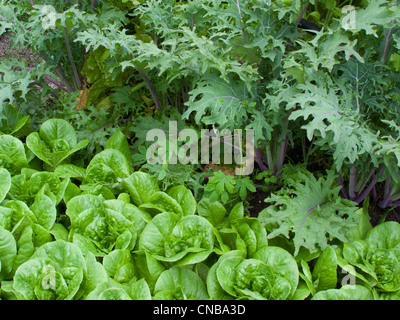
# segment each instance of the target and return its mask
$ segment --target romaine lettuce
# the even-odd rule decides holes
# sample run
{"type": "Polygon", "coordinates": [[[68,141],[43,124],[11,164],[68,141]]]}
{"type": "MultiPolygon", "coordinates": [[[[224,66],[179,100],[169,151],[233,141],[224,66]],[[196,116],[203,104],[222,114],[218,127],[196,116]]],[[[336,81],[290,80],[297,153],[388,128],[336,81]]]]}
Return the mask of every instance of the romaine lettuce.
{"type": "Polygon", "coordinates": [[[374,288],[378,294],[384,293],[387,294],[396,294],[400,289],[400,224],[393,221],[389,221],[378,225],[371,229],[363,240],[358,240],[343,244],[342,257],[339,261],[342,265],[353,265],[356,269],[356,276],[367,286],[374,288]]]}
{"type": "Polygon", "coordinates": [[[215,237],[213,227],[205,218],[195,215],[189,215],[181,218],[176,214],[168,212],[164,212],[156,215],[145,227],[139,239],[139,249],[143,250],[151,255],[156,259],[163,262],[178,265],[186,265],[198,263],[205,260],[214,250],[215,237]]]}
{"type": "Polygon", "coordinates": [[[224,299],[281,300],[290,299],[294,294],[297,288],[299,280],[299,273],[296,262],[291,254],[281,248],[272,246],[268,246],[261,249],[254,254],[253,258],[246,259],[242,251],[233,251],[226,253],[219,258],[218,262],[213,265],[208,274],[207,280],[208,292],[211,299],[217,300],[224,299]]]}
{"type": "Polygon", "coordinates": [[[55,168],[66,160],[74,153],[87,146],[90,140],[85,139],[78,142],[75,130],[70,123],[62,119],[49,119],[42,124],[39,132],[34,132],[29,135],[26,140],[26,143],[29,149],[40,159],[52,168],[55,168]]]}
{"type": "Polygon", "coordinates": [[[80,249],[74,244],[60,240],[45,244],[36,250],[32,257],[18,268],[14,277],[13,287],[16,295],[19,299],[38,300],[68,300],[80,298],[84,292],[85,279],[87,274],[85,260],[80,249]]]}
{"type": "Polygon", "coordinates": [[[71,222],[69,238],[72,241],[80,244],[81,248],[84,252],[88,250],[93,252],[96,255],[103,255],[110,252],[115,249],[126,249],[133,250],[136,244],[136,240],[150,218],[147,213],[133,205],[122,200],[106,200],[101,196],[86,194],[73,197],[68,203],[66,213],[69,217],[71,222]]]}

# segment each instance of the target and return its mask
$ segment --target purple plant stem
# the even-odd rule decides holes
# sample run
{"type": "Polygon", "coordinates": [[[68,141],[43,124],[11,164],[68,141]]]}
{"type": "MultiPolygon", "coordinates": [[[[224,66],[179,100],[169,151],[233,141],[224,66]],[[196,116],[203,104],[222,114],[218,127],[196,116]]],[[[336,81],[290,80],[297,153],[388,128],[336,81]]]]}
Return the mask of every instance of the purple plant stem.
{"type": "MultiPolygon", "coordinates": [[[[283,166],[287,150],[288,140],[287,134],[282,141],[280,143],[278,158],[277,162],[276,175],[277,179],[279,180],[283,166]]],[[[289,114],[285,119],[285,130],[287,130],[289,123],[289,114]]],[[[309,4],[309,2],[304,10],[303,9],[302,15],[304,14],[309,4]]]]}
{"type": "Polygon", "coordinates": [[[158,110],[161,110],[161,104],[158,98],[155,90],[150,80],[144,72],[137,66],[136,65],[136,69],[137,69],[139,73],[145,81],[149,88],[151,94],[154,100],[156,106],[158,110]]]}
{"type": "Polygon", "coordinates": [[[340,172],[337,172],[338,176],[339,184],[341,185],[342,189],[341,189],[343,197],[346,199],[349,199],[349,196],[346,190],[343,180],[343,178],[340,172]]]}
{"type": "Polygon", "coordinates": [[[302,229],[305,223],[308,218],[308,217],[311,213],[311,211],[315,209],[320,205],[318,204],[317,204],[311,208],[307,211],[307,214],[300,228],[300,230],[302,229]]]}
{"type": "Polygon", "coordinates": [[[383,209],[387,207],[389,202],[390,202],[391,197],[391,193],[393,189],[394,188],[390,186],[391,181],[391,177],[389,175],[385,181],[385,183],[383,199],[377,203],[378,206],[383,209]]]}
{"type": "MultiPolygon", "coordinates": [[[[265,158],[265,157],[259,148],[254,148],[255,158],[250,152],[250,154],[243,150],[239,147],[230,143],[226,142],[226,140],[234,140],[237,138],[233,137],[235,138],[229,137],[231,138],[225,138],[221,140],[217,141],[217,143],[222,142],[240,151],[244,151],[245,154],[250,156],[253,160],[254,161],[259,165],[261,170],[263,171],[267,171],[269,169],[268,168],[263,162],[263,161],[265,158]]],[[[211,146],[215,144],[213,142],[213,144],[211,146]]]]}
{"type": "MultiPolygon", "coordinates": [[[[55,92],[51,91],[50,93],[57,101],[59,98],[59,97],[55,92]]],[[[36,85],[41,87],[43,88],[42,84],[38,82],[31,82],[30,84],[36,85]]]]}
{"type": "Polygon", "coordinates": [[[248,153],[240,147],[234,144],[232,144],[226,141],[233,140],[237,140],[237,138],[235,137],[230,137],[218,140],[216,139],[218,138],[211,137],[212,140],[217,140],[210,145],[211,147],[218,143],[223,142],[223,143],[228,145],[239,151],[243,151],[246,155],[250,155],[250,157],[254,160],[255,160],[254,156],[250,153],[250,154],[248,153]]]}
{"type": "Polygon", "coordinates": [[[389,202],[387,205],[387,207],[396,207],[400,206],[400,201],[391,201],[393,202],[389,202]]]}
{"type": "Polygon", "coordinates": [[[58,87],[60,89],[66,92],[69,92],[67,88],[64,87],[59,83],[50,77],[46,75],[44,75],[44,78],[46,81],[51,83],[58,87]]]}
{"type": "Polygon", "coordinates": [[[353,165],[350,170],[349,188],[349,196],[350,200],[352,200],[356,197],[355,194],[355,186],[356,170],[355,165],[353,165]]]}
{"type": "MultiPolygon", "coordinates": [[[[60,89],[66,92],[69,92],[68,89],[67,89],[64,87],[59,83],[50,77],[46,75],[43,76],[46,81],[51,83],[55,85],[60,89]]],[[[32,71],[32,68],[28,67],[26,67],[26,70],[31,71],[32,71]]],[[[13,65],[10,67],[15,68],[18,66],[13,65]]]]}
{"type": "Polygon", "coordinates": [[[97,2],[99,2],[97,0],[93,0],[93,10],[95,10],[97,6],[97,2]]]}
{"type": "Polygon", "coordinates": [[[354,201],[358,203],[360,203],[366,198],[368,194],[372,193],[373,198],[376,199],[377,199],[377,192],[376,190],[377,178],[380,178],[382,176],[384,168],[384,166],[381,166],[379,169],[378,175],[376,178],[375,169],[372,170],[367,180],[372,176],[372,180],[369,186],[360,194],[352,201],[354,201]]]}
{"type": "Polygon", "coordinates": [[[309,1],[303,9],[296,22],[298,24],[299,24],[304,15],[308,8],[310,4],[310,3],[309,1]]]}
{"type": "Polygon", "coordinates": [[[268,171],[269,169],[265,164],[264,162],[268,162],[265,160],[267,160],[265,156],[262,151],[258,148],[255,148],[256,160],[257,163],[262,171],[268,171]]]}
{"type": "Polygon", "coordinates": [[[73,58],[72,51],[70,45],[68,32],[70,32],[66,26],[64,29],[64,39],[67,51],[69,61],[70,61],[74,77],[77,88],[79,90],[82,86],[77,69],[73,58]]]}
{"type": "Polygon", "coordinates": [[[372,169],[370,172],[370,173],[366,179],[365,178],[359,189],[360,191],[365,189],[366,186],[368,182],[375,173],[375,169],[372,169]]]}
{"type": "Polygon", "coordinates": [[[34,6],[34,4],[33,0],[30,0],[31,5],[34,6]]]}
{"type": "Polygon", "coordinates": [[[59,67],[54,70],[55,74],[62,80],[66,87],[68,91],[69,92],[73,92],[75,91],[73,85],[69,82],[60,66],[57,66],[59,67]]]}
{"type": "Polygon", "coordinates": [[[354,201],[358,203],[361,203],[366,197],[373,189],[375,186],[377,182],[377,180],[375,178],[375,173],[373,173],[373,179],[368,187],[358,196],[352,201],[354,201]]]}
{"type": "Polygon", "coordinates": [[[387,207],[390,202],[391,195],[390,194],[393,188],[391,186],[389,189],[389,195],[385,196],[382,200],[377,203],[378,207],[380,207],[382,209],[388,208],[387,207]]]}
{"type": "Polygon", "coordinates": [[[373,188],[371,194],[372,192],[372,196],[375,201],[377,199],[377,195],[376,184],[373,188]]]}
{"type": "MultiPolygon", "coordinates": [[[[310,2],[308,2],[305,6],[297,19],[296,24],[299,25],[301,21],[301,20],[306,12],[310,4],[310,2]]],[[[286,46],[286,50],[289,50],[292,45],[293,45],[292,41],[289,40],[287,45],[286,46]]]]}
{"type": "MultiPolygon", "coordinates": [[[[234,137],[230,137],[222,139],[217,140],[217,138],[211,137],[211,139],[216,140],[210,145],[211,147],[216,144],[222,142],[240,151],[244,151],[245,154],[250,156],[257,164],[259,164],[261,170],[263,171],[267,171],[268,169],[263,162],[263,159],[265,159],[265,157],[259,148],[255,148],[254,150],[255,154],[255,158],[252,154],[245,151],[241,148],[236,145],[232,144],[226,141],[232,140],[236,140],[238,138],[234,137]]],[[[186,159],[194,155],[192,153],[185,157],[186,159]]]]}
{"type": "Polygon", "coordinates": [[[389,196],[391,192],[390,189],[391,178],[392,177],[388,176],[385,181],[385,189],[384,191],[385,197],[389,196]]]}
{"type": "MultiPolygon", "coordinates": [[[[392,29],[391,27],[388,31],[387,37],[386,38],[384,50],[382,60],[382,64],[385,64],[387,51],[391,35],[392,29]]],[[[392,25],[394,22],[394,20],[392,20],[392,25]]]]}

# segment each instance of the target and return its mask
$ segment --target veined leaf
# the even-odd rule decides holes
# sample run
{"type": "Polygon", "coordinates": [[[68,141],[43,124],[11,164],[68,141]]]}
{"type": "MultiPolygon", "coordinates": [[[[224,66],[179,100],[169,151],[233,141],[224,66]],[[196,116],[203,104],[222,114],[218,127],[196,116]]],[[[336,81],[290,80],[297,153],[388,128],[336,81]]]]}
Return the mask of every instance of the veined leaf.
{"type": "Polygon", "coordinates": [[[240,84],[232,80],[228,83],[222,79],[214,75],[205,76],[190,93],[190,97],[187,111],[182,115],[187,120],[192,112],[196,112],[195,119],[196,123],[200,123],[200,121],[208,125],[218,125],[223,126],[225,125],[239,122],[246,114],[244,101],[250,99],[245,85],[240,84]]]}
{"type": "Polygon", "coordinates": [[[269,231],[268,238],[274,238],[279,235],[283,235],[289,239],[291,233],[295,233],[293,238],[295,249],[295,255],[297,255],[301,247],[304,247],[312,253],[326,248],[330,239],[336,238],[345,242],[347,241],[347,231],[358,223],[359,216],[356,212],[358,208],[354,202],[342,199],[339,196],[340,186],[335,186],[335,173],[332,171],[328,171],[327,177],[317,179],[310,173],[307,174],[299,173],[296,180],[292,180],[294,190],[289,189],[278,194],[274,194],[266,200],[275,204],[260,212],[259,218],[269,231]]]}

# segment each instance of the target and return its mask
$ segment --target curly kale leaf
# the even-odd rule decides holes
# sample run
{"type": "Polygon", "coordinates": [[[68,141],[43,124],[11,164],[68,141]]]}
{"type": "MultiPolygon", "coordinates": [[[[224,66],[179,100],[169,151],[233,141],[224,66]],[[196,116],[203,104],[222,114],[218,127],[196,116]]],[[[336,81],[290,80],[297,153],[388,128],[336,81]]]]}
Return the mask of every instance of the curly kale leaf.
{"type": "Polygon", "coordinates": [[[334,238],[344,242],[348,242],[347,235],[351,228],[355,226],[358,220],[357,205],[353,202],[339,197],[340,186],[335,185],[335,173],[329,170],[326,177],[317,179],[309,172],[297,174],[298,179],[292,180],[289,186],[278,194],[274,194],[265,201],[274,203],[259,214],[259,218],[265,226],[267,230],[271,231],[267,237],[274,238],[279,235],[283,235],[289,238],[293,238],[295,250],[294,255],[297,255],[301,246],[307,249],[311,252],[322,250],[328,245],[328,241],[334,238]]]}

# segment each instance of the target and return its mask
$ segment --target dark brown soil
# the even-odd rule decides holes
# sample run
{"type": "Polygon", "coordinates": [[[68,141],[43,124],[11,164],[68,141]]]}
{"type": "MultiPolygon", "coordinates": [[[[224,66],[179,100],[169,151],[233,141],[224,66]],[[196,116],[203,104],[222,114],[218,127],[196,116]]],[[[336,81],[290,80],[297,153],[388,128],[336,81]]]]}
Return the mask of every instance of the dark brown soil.
{"type": "Polygon", "coordinates": [[[264,209],[270,205],[271,204],[263,201],[271,195],[260,190],[258,190],[258,191],[252,194],[252,197],[249,202],[249,208],[250,216],[253,217],[258,217],[258,214],[264,209]]]}
{"type": "Polygon", "coordinates": [[[376,206],[375,207],[369,209],[370,222],[372,226],[376,226],[379,223],[383,221],[395,221],[399,223],[400,223],[400,207],[395,207],[382,209],[376,206]]]}

